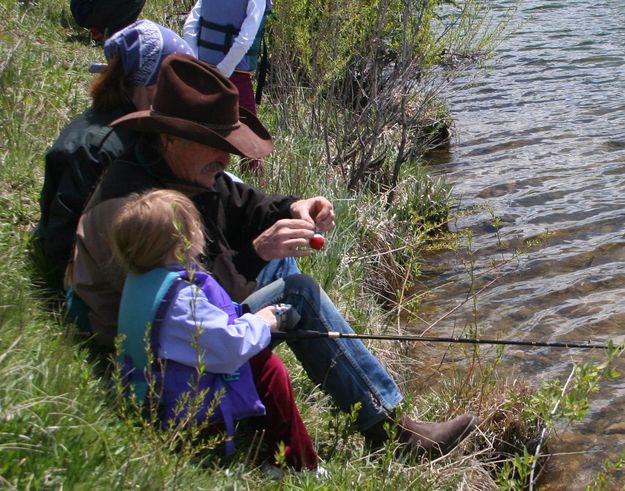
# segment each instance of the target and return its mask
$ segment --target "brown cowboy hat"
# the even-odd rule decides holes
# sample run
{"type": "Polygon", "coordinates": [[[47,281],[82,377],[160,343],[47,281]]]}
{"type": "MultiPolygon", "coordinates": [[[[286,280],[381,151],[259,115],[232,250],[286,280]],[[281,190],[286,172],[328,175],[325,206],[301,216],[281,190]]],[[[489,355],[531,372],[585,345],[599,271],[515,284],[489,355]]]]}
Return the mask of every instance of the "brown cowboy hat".
{"type": "Polygon", "coordinates": [[[130,113],[112,122],[112,125],[131,129],[142,132],[163,133],[176,136],[253,159],[263,158],[271,152],[273,146],[271,137],[266,129],[255,116],[245,109],[239,107],[238,91],[231,81],[210,65],[188,55],[173,54],[167,57],[162,63],[154,99],[151,109],[130,113]]]}

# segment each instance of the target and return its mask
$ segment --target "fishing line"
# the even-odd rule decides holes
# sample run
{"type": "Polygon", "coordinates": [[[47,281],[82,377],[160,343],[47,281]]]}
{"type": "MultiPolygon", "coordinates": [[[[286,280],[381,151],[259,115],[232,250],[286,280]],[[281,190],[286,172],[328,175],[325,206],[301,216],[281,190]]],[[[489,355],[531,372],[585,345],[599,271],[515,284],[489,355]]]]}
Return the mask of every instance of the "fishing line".
{"type": "Polygon", "coordinates": [[[574,349],[600,349],[604,350],[609,349],[611,345],[602,343],[594,343],[589,341],[583,342],[553,341],[529,341],[476,338],[452,337],[438,337],[411,335],[383,335],[348,333],[343,333],[336,331],[331,331],[323,332],[306,330],[285,332],[272,332],[272,338],[278,340],[295,341],[309,339],[354,339],[383,340],[405,342],[457,343],[460,344],[466,344],[505,345],[527,347],[540,347],[574,349]]]}

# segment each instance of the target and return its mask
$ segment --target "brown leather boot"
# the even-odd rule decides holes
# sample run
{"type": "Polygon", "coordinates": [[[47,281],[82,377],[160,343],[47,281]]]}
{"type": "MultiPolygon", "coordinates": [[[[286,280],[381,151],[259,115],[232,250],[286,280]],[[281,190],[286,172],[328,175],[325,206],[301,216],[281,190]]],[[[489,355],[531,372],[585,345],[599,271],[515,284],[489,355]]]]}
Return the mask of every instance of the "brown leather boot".
{"type": "MultiPolygon", "coordinates": [[[[449,452],[474,430],[480,419],[470,414],[464,414],[452,420],[441,423],[422,423],[416,422],[406,416],[401,416],[398,423],[397,433],[395,437],[402,446],[402,453],[418,456],[426,454],[431,458],[435,458],[449,452]]],[[[372,450],[378,449],[389,439],[384,427],[385,422],[394,420],[394,415],[390,415],[387,419],[376,424],[363,432],[368,447],[372,450]]]]}
{"type": "Polygon", "coordinates": [[[470,414],[465,414],[446,422],[440,423],[420,423],[412,420],[406,416],[401,416],[399,424],[399,428],[397,437],[399,442],[405,445],[404,452],[414,455],[419,455],[426,454],[431,458],[435,458],[448,453],[475,429],[480,419],[470,414]]]}

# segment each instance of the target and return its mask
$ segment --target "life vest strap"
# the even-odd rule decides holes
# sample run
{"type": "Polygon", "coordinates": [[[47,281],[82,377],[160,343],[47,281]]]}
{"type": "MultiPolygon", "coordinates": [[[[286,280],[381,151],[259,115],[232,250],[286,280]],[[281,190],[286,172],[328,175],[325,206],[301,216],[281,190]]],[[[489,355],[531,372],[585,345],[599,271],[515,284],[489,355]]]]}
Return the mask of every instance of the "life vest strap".
{"type": "Polygon", "coordinates": [[[236,35],[239,33],[239,29],[234,26],[233,24],[223,25],[209,21],[208,21],[201,17],[200,22],[201,27],[203,27],[228,34],[236,35]]]}
{"type": "MultiPolygon", "coordinates": [[[[224,44],[214,43],[203,40],[201,36],[198,37],[198,46],[203,48],[225,53],[229,51],[233,44],[235,37],[239,34],[240,30],[232,24],[224,25],[205,20],[203,17],[200,17],[199,23],[201,29],[204,28],[223,33],[224,33],[224,44]]],[[[259,43],[254,43],[250,48],[246,54],[248,56],[256,57],[260,54],[259,43]]]]}

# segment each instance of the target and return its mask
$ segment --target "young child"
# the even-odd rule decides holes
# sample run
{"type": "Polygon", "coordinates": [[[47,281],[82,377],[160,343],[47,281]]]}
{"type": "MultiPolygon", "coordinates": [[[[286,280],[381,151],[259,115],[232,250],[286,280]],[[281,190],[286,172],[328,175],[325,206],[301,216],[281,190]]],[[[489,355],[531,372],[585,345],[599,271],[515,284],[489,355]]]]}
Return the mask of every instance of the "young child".
{"type": "MultiPolygon", "coordinates": [[[[183,29],[183,36],[199,59],[215,66],[221,73],[232,81],[239,91],[239,105],[256,116],[256,105],[253,88],[252,77],[257,67],[260,43],[265,15],[271,8],[271,0],[198,0],[186,19],[183,29]]],[[[261,160],[247,160],[242,163],[251,170],[263,172],[265,163],[261,160]]]]}
{"type": "Polygon", "coordinates": [[[218,411],[232,437],[233,428],[229,420],[252,416],[253,425],[265,430],[265,441],[269,446],[269,455],[274,456],[280,442],[285,444],[287,462],[295,468],[317,469],[318,457],[297,408],[287,370],[279,358],[270,351],[271,331],[279,328],[275,306],[268,306],[255,313],[243,313],[243,306],[233,303],[225,291],[210,275],[195,269],[195,261],[204,249],[203,227],[198,211],[186,196],[174,190],[152,190],[131,197],[114,221],[111,240],[115,256],[128,270],[120,306],[118,331],[125,336],[122,343],[122,352],[139,401],[146,397],[150,375],[160,386],[159,403],[166,426],[180,421],[183,416],[175,409],[187,391],[195,395],[200,391],[210,388],[195,419],[199,422],[206,422],[207,412],[215,391],[223,387],[226,393],[220,400],[218,411]],[[146,325],[151,325],[150,338],[151,350],[157,362],[149,368],[144,339],[146,325]]]}

